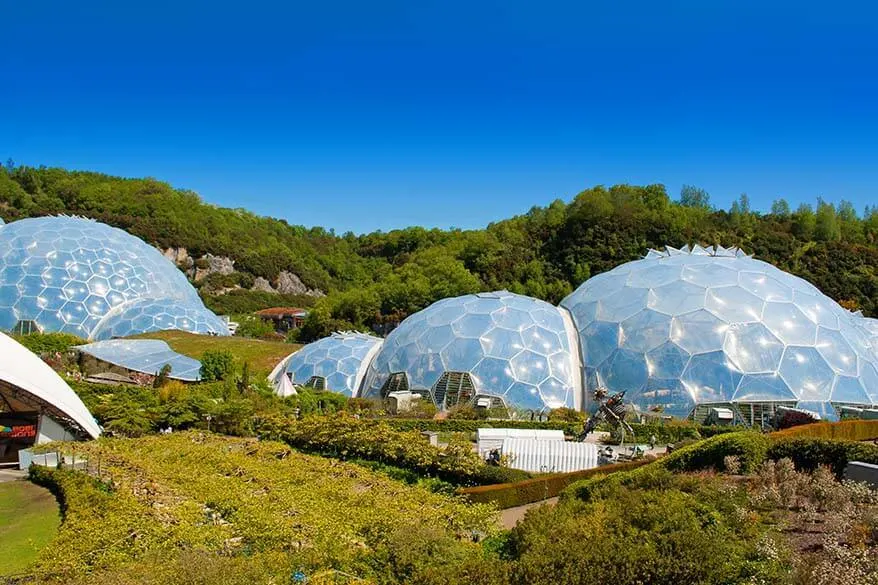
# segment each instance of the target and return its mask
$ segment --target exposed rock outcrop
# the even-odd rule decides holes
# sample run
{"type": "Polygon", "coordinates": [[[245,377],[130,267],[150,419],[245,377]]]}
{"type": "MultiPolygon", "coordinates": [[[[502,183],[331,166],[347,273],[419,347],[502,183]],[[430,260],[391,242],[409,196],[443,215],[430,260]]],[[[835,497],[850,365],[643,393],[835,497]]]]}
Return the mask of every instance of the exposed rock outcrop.
{"type": "Polygon", "coordinates": [[[195,262],[194,281],[199,281],[211,274],[218,273],[218,274],[227,275],[234,272],[234,260],[223,256],[215,256],[209,253],[195,262]]]}
{"type": "Polygon", "coordinates": [[[257,277],[254,281],[254,283],[250,290],[259,291],[273,293],[279,292],[273,288],[268,280],[262,277],[257,277]]]}
{"type": "Polygon", "coordinates": [[[319,297],[326,296],[323,292],[318,289],[309,289],[296,274],[286,271],[282,271],[278,276],[275,283],[276,291],[282,294],[305,295],[319,297]]]}

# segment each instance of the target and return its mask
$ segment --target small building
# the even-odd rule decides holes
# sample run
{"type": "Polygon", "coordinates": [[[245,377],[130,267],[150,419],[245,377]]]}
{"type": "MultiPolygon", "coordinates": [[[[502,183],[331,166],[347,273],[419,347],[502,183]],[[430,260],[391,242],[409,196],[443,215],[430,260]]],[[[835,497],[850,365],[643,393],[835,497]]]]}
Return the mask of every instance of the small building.
{"type": "Polygon", "coordinates": [[[308,310],[292,307],[276,307],[260,310],[255,313],[259,318],[265,321],[271,321],[276,331],[281,332],[286,332],[292,329],[297,329],[301,327],[308,314],[308,310]]]}
{"type": "Polygon", "coordinates": [[[98,437],[101,432],[99,426],[86,407],[65,381],[37,356],[11,338],[0,333],[0,464],[17,464],[20,450],[29,448],[33,445],[54,441],[86,440],[98,437]]]}

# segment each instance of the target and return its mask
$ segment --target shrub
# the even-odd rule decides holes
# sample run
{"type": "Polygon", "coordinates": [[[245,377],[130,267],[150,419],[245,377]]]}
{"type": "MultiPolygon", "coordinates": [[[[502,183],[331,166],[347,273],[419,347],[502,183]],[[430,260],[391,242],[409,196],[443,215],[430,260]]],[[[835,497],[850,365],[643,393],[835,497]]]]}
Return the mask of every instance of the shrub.
{"type": "Polygon", "coordinates": [[[63,353],[69,351],[71,347],[88,343],[87,341],[74,335],[66,333],[32,333],[28,334],[14,336],[15,340],[35,354],[54,353],[60,352],[63,353]]]}
{"type": "Polygon", "coordinates": [[[767,452],[767,457],[773,460],[779,460],[785,458],[791,459],[797,469],[805,471],[813,471],[824,465],[830,467],[838,478],[842,477],[847,463],[851,461],[861,461],[867,463],[878,464],[878,446],[860,442],[835,440],[807,437],[789,437],[783,436],[776,438],[782,433],[774,433],[772,443],[767,452]]]}
{"type": "Polygon", "coordinates": [[[206,382],[226,380],[234,371],[234,358],[232,353],[228,351],[217,351],[210,350],[205,351],[201,359],[201,379],[206,382]]]}
{"type": "Polygon", "coordinates": [[[248,315],[239,320],[239,326],[235,333],[236,335],[251,338],[261,338],[273,336],[275,332],[274,326],[270,322],[253,315],[248,315]]]}
{"type": "Polygon", "coordinates": [[[640,460],[599,467],[592,469],[566,473],[547,474],[515,482],[480,486],[461,489],[458,493],[465,496],[474,503],[493,503],[502,509],[528,504],[557,496],[569,486],[586,478],[598,476],[603,477],[607,475],[639,468],[655,460],[645,458],[640,460]]]}
{"type": "MultiPolygon", "coordinates": [[[[656,489],[646,486],[621,487],[610,497],[589,502],[566,501],[555,507],[543,506],[530,511],[511,532],[507,553],[515,563],[516,582],[540,585],[563,583],[648,583],[654,585],[753,583],[778,583],[782,567],[780,561],[759,553],[758,532],[746,523],[739,523],[725,513],[721,501],[680,490],[673,486],[667,489],[656,489]]],[[[664,471],[672,479],[676,476],[664,471]]]]}
{"type": "Polygon", "coordinates": [[[766,436],[757,432],[745,431],[718,435],[675,451],[661,460],[661,465],[670,470],[678,472],[695,471],[707,469],[725,470],[724,460],[726,456],[737,456],[741,473],[748,473],[754,470],[764,461],[770,442],[766,436]]]}
{"type": "Polygon", "coordinates": [[[846,420],[839,422],[826,422],[803,425],[776,432],[771,434],[772,438],[778,439],[796,437],[808,437],[826,439],[835,439],[855,441],[860,441],[878,439],[878,420],[846,420]]]}

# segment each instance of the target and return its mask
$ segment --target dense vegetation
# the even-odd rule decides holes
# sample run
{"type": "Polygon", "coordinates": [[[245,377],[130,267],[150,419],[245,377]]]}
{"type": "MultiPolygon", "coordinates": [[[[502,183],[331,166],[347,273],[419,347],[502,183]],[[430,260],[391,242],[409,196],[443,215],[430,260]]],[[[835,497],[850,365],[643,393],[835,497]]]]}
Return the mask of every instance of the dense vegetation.
{"type": "Polygon", "coordinates": [[[483,550],[472,541],[496,533],[495,517],[489,508],[466,505],[457,500],[397,482],[354,465],[296,453],[283,444],[192,432],[137,439],[108,439],[71,446],[88,459],[91,476],[80,472],[34,469],[34,479],[55,489],[64,504],[65,518],[58,537],[43,552],[33,572],[33,583],[289,583],[294,572],[307,574],[310,583],[323,583],[316,575],[334,568],[380,583],[409,583],[442,571],[452,574],[478,562],[483,550]],[[428,550],[438,553],[430,559],[428,550]]]}
{"type": "MultiPolygon", "coordinates": [[[[378,330],[442,297],[501,288],[557,302],[587,278],[642,255],[650,247],[691,243],[737,245],[763,259],[813,282],[828,295],[874,317],[878,313],[878,207],[859,213],[845,200],[836,205],[818,199],[816,207],[805,205],[793,210],[781,199],[765,214],[754,212],[745,194],[727,211],[711,208],[707,192],[686,186],[675,203],[662,185],[597,187],[580,192],[569,204],[559,200],[480,230],[441,230],[415,227],[383,233],[337,235],[331,230],[288,225],[285,221],[261,217],[240,209],[226,209],[206,204],[190,191],[177,190],[155,179],[123,179],[94,173],[45,168],[17,167],[7,163],[0,172],[0,215],[7,220],[54,213],[83,214],[117,226],[161,247],[185,247],[194,255],[209,253],[232,257],[243,276],[232,276],[245,284],[257,275],[271,280],[284,270],[296,272],[307,286],[330,293],[315,304],[300,338],[305,342],[337,329],[372,328],[378,330]]],[[[244,313],[280,301],[265,292],[239,293],[228,299],[207,301],[214,306],[244,313]]]]}

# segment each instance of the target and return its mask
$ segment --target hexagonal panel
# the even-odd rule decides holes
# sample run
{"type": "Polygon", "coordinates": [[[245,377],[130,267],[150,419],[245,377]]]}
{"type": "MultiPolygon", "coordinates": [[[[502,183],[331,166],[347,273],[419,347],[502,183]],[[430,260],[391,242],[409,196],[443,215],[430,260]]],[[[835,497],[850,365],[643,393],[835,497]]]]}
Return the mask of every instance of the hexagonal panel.
{"type": "Polygon", "coordinates": [[[724,351],[740,371],[747,373],[775,372],[779,365],[785,345],[773,335],[765,325],[758,323],[737,323],[730,326],[725,339],[724,351]]]}
{"type": "Polygon", "coordinates": [[[767,302],[763,314],[763,322],[772,332],[776,336],[787,344],[804,345],[815,344],[818,325],[813,321],[794,303],[776,302],[767,302]]]}
{"type": "Polygon", "coordinates": [[[808,347],[790,346],[785,351],[779,371],[781,375],[794,394],[802,400],[829,400],[834,380],[834,372],[815,347],[808,347]]]}

